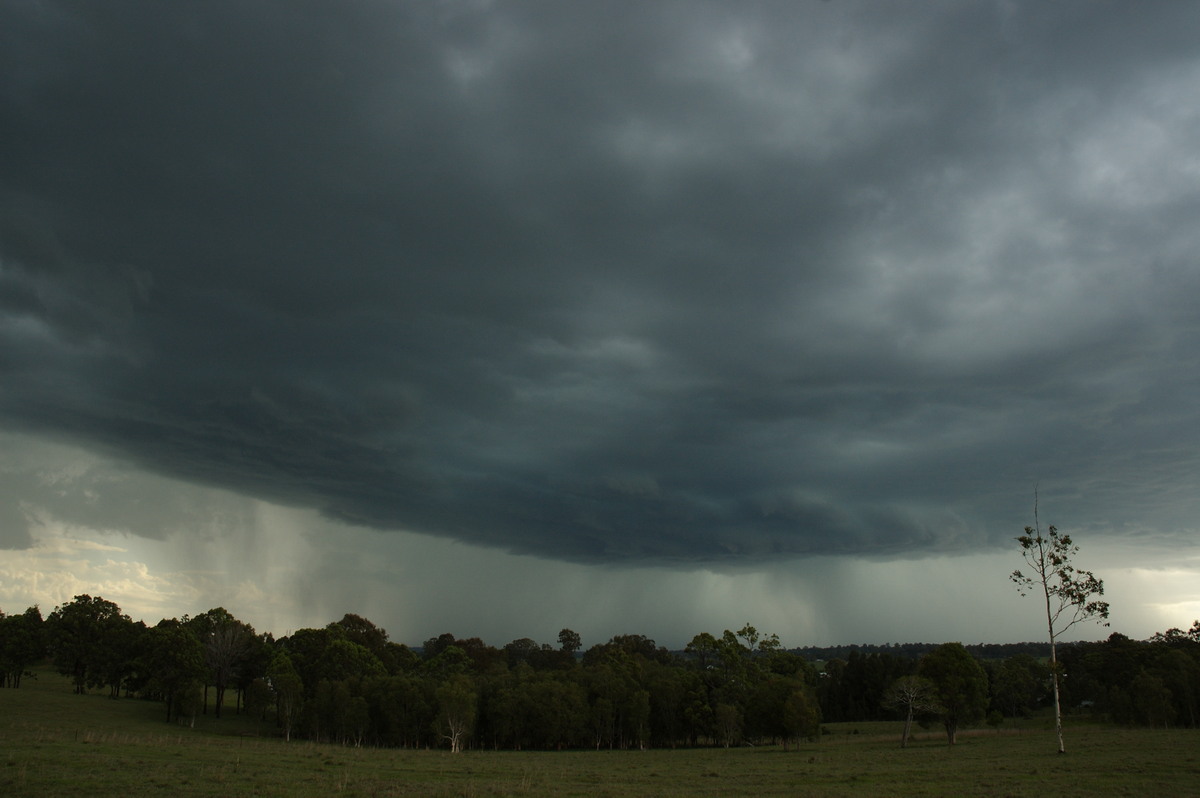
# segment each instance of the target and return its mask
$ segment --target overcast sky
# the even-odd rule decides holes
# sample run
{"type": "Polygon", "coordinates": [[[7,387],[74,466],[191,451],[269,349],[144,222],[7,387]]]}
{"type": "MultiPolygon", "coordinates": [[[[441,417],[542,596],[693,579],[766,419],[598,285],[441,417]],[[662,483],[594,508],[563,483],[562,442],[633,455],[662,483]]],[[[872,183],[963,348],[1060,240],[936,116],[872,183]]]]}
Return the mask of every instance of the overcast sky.
{"type": "Polygon", "coordinates": [[[1077,562],[1107,581],[1114,629],[1139,638],[1200,616],[1200,5],[1162,2],[454,2],[0,2],[0,610],[49,609],[81,592],[100,594],[147,621],[220,607],[276,635],[359,612],[410,645],[446,631],[499,645],[522,636],[548,643],[570,626],[590,645],[619,633],[646,634],[669,646],[750,622],[791,646],[846,642],[1039,640],[1038,606],[1007,583],[1038,489],[1041,522],[1069,531],[1083,548],[1077,562]]]}

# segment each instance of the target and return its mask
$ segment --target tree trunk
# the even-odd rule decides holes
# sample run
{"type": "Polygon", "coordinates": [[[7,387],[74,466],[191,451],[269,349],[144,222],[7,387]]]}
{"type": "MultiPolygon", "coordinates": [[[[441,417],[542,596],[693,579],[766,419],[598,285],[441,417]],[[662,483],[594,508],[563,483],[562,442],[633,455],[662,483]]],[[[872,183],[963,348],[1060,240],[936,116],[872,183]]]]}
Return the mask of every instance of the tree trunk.
{"type": "Polygon", "coordinates": [[[1058,753],[1062,754],[1065,753],[1065,748],[1062,727],[1062,721],[1060,697],[1059,679],[1056,654],[1056,643],[1052,634],[1051,641],[1051,665],[1053,692],[1055,711],[1055,722],[1058,747],[1058,753]]]}
{"type": "MultiPolygon", "coordinates": [[[[1058,753],[1065,753],[1062,725],[1059,680],[1056,653],[1056,637],[1049,589],[1046,575],[1043,565],[1042,581],[1045,597],[1047,619],[1051,651],[1050,663],[1052,676],[1052,684],[1055,713],[1055,724],[1058,747],[1058,753]]],[[[1045,555],[1043,554],[1043,564],[1045,555]]]]}

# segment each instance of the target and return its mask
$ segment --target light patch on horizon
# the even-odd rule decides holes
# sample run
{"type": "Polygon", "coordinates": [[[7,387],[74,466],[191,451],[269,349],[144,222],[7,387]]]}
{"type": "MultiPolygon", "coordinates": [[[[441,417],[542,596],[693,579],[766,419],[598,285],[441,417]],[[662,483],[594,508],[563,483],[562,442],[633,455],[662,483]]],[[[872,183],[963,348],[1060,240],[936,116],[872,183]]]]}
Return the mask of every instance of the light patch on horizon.
{"type": "MultiPolygon", "coordinates": [[[[76,595],[85,594],[102,597],[116,603],[130,616],[155,622],[176,607],[193,605],[198,595],[179,574],[156,574],[143,562],[130,558],[129,548],[108,543],[111,534],[50,523],[39,526],[32,533],[33,545],[29,548],[8,553],[0,567],[0,608],[12,612],[37,604],[46,615],[56,606],[67,603],[76,595]]],[[[154,545],[149,541],[137,541],[144,545],[154,545]]]]}
{"type": "MultiPolygon", "coordinates": [[[[1172,628],[1188,629],[1193,621],[1200,619],[1200,556],[1197,551],[1181,552],[1176,565],[1162,568],[1146,567],[1133,567],[1117,571],[1106,580],[1107,595],[1119,612],[1121,600],[1132,601],[1136,612],[1144,616],[1156,632],[1172,628]]],[[[1121,626],[1114,625],[1112,629],[1128,634],[1121,626]]]]}
{"type": "Polygon", "coordinates": [[[37,604],[45,614],[79,594],[99,596],[118,604],[124,613],[153,625],[163,618],[191,615],[222,605],[264,632],[306,625],[296,611],[303,588],[302,572],[293,565],[293,559],[302,549],[303,532],[288,524],[284,510],[256,502],[259,521],[253,528],[238,530],[237,550],[229,551],[230,540],[198,537],[155,539],[63,523],[48,517],[32,529],[33,546],[8,553],[0,566],[0,608],[8,612],[37,604]]]}

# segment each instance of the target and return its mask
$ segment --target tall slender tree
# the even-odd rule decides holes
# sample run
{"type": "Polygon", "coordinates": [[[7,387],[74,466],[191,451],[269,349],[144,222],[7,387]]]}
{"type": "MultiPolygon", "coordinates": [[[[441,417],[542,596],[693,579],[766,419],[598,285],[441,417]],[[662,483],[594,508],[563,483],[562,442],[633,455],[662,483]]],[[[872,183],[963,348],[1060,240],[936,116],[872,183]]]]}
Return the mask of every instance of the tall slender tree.
{"type": "Polygon", "coordinates": [[[277,701],[276,709],[278,722],[284,736],[285,742],[290,740],[291,733],[299,717],[304,701],[304,685],[301,677],[295,668],[287,652],[285,650],[277,652],[268,670],[268,679],[277,701]]]}
{"type": "Polygon", "coordinates": [[[1104,583],[1090,571],[1077,570],[1072,562],[1079,549],[1068,535],[1060,534],[1055,526],[1049,525],[1046,536],[1042,534],[1038,512],[1038,498],[1035,490],[1034,515],[1036,525],[1024,527],[1024,534],[1017,537],[1023,558],[1032,570],[1027,574],[1018,569],[1009,576],[1022,596],[1032,594],[1043,596],[1051,651],[1051,668],[1058,753],[1065,753],[1062,728],[1059,673],[1056,644],[1058,639],[1069,629],[1082,621],[1097,620],[1108,626],[1109,604],[1096,598],[1104,594],[1104,583]]]}

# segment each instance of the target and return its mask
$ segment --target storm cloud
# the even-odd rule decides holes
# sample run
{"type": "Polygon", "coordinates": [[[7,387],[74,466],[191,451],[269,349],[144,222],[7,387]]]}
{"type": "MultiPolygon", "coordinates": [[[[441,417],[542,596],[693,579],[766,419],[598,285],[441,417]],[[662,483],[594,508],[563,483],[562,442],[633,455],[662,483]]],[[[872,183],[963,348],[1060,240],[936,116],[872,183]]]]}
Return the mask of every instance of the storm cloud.
{"type": "MultiPolygon", "coordinates": [[[[857,2],[784,3],[0,2],[0,426],[82,448],[137,469],[382,530],[405,530],[569,562],[724,568],[807,555],[906,558],[979,552],[1006,544],[1030,518],[1035,484],[1061,524],[1168,547],[1195,540],[1200,464],[1199,390],[1200,202],[1200,9],[1187,3],[857,2]]],[[[0,545],[26,547],[33,504],[55,504],[45,481],[10,473],[0,545]]],[[[147,511],[103,510],[105,526],[157,538],[166,524],[147,511]]],[[[92,484],[112,508],[132,498],[92,484]]],[[[61,513],[85,515],[77,500],[61,494],[61,513]]]]}

